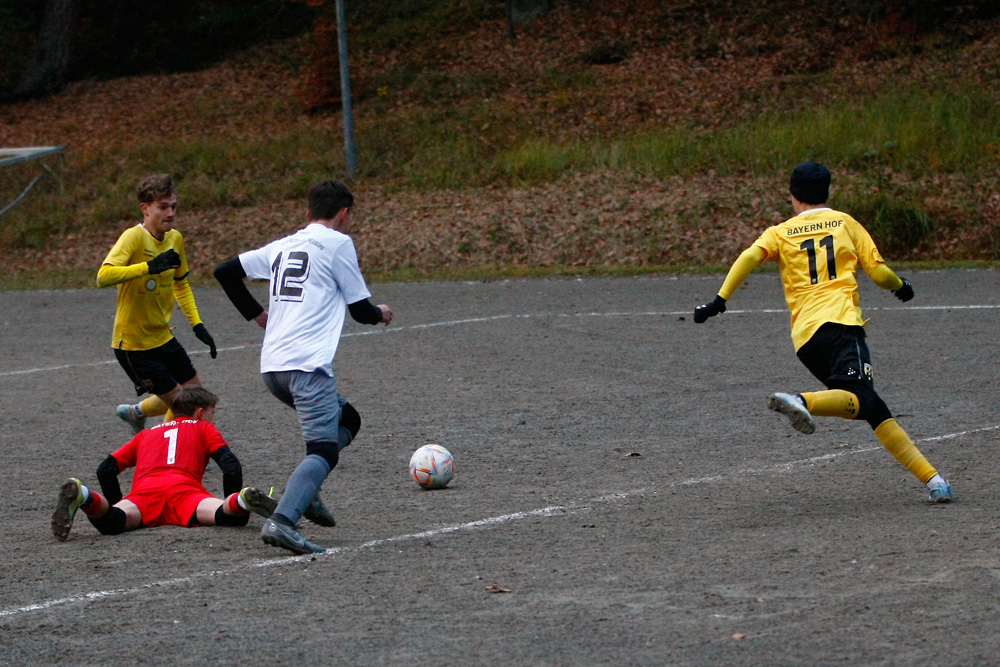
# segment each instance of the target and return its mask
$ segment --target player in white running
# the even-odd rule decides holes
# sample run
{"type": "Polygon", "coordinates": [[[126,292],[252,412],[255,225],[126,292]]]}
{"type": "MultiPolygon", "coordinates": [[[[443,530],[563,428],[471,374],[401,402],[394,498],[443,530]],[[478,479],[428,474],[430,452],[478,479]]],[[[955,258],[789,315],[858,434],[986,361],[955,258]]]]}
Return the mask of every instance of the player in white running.
{"type": "Polygon", "coordinates": [[[214,274],[243,317],[265,328],[260,367],[265,386],[277,398],[297,411],[306,447],[306,456],[293,472],[274,514],[266,521],[261,535],[264,542],[300,553],[321,552],[324,548],[304,539],[295,528],[301,516],[315,499],[323,482],[339,459],[339,454],[355,437],[361,425],[360,414],[338,393],[333,364],[347,312],[360,323],[389,325],[394,314],[386,304],[375,306],[369,301],[370,293],[359,267],[355,247],[349,236],[353,196],[344,184],[329,179],[313,184],[308,190],[307,226],[297,232],[220,264],[214,274]],[[266,311],[248,289],[243,278],[269,280],[269,303],[266,311]]]}

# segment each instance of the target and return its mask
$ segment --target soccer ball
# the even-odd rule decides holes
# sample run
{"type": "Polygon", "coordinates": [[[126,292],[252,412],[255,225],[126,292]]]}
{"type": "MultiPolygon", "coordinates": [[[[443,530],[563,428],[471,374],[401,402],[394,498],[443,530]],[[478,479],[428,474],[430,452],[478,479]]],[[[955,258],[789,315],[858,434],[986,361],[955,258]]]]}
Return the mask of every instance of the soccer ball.
{"type": "Polygon", "coordinates": [[[435,489],[444,488],[452,480],[454,469],[454,462],[451,453],[442,446],[435,444],[428,444],[417,449],[411,457],[409,464],[409,472],[418,485],[426,489],[435,489]]]}

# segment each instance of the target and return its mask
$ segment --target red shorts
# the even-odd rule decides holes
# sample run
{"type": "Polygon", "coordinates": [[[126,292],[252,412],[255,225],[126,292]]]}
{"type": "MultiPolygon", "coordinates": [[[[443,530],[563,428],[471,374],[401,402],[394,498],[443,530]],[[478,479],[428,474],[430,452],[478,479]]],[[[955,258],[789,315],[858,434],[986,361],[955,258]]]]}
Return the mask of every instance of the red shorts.
{"type": "Polygon", "coordinates": [[[141,515],[143,528],[166,525],[174,525],[188,527],[197,524],[196,509],[203,499],[215,497],[202,485],[195,482],[189,477],[165,475],[158,475],[152,478],[148,477],[141,479],[139,488],[133,488],[125,498],[136,505],[141,515]]]}

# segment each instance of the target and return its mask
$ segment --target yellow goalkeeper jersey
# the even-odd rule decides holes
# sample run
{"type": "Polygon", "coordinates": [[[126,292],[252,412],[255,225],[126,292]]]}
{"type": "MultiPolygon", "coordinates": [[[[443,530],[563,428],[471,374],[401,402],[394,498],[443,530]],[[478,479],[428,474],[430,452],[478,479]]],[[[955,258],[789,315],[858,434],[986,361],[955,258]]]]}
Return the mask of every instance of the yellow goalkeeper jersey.
{"type": "MultiPolygon", "coordinates": [[[[768,228],[753,244],[765,253],[764,259],[777,258],[786,300],[791,316],[791,335],[796,351],[811,338],[819,327],[828,322],[850,325],[865,325],[860,306],[856,269],[859,264],[868,275],[877,272],[876,283],[884,283],[879,267],[884,261],[867,230],[849,215],[829,208],[808,210],[780,224],[768,228]]],[[[889,271],[892,280],[898,282],[898,278],[889,271]]]]}
{"type": "Polygon", "coordinates": [[[175,299],[192,326],[201,322],[188,279],[189,270],[181,233],[174,229],[165,233],[163,241],[159,241],[139,223],[124,232],[106,256],[97,277],[98,287],[118,286],[117,304],[112,343],[113,348],[133,351],[152,349],[168,342],[173,336],[170,325],[175,299]],[[154,275],[149,274],[147,263],[158,255],[173,248],[180,257],[181,267],[154,275]]]}

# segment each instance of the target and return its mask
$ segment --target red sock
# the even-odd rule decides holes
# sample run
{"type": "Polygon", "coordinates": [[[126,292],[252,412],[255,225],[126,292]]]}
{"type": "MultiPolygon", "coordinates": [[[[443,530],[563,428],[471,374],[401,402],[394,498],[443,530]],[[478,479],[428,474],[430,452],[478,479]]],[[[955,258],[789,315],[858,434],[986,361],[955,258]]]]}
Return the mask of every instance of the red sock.
{"type": "Polygon", "coordinates": [[[100,512],[102,505],[102,498],[96,491],[90,490],[90,499],[88,502],[81,506],[82,511],[89,516],[95,516],[100,512]]]}
{"type": "Polygon", "coordinates": [[[248,510],[243,509],[238,503],[239,493],[234,493],[229,496],[226,500],[227,505],[231,513],[239,515],[242,514],[247,514],[248,510]]]}

